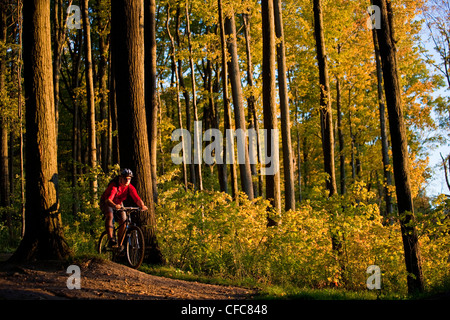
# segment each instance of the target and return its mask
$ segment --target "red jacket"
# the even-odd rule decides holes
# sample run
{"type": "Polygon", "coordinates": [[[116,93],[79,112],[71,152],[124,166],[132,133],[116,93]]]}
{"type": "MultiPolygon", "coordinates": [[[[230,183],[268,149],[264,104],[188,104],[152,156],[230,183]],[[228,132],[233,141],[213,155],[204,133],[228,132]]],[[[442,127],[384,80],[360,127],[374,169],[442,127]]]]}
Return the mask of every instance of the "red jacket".
{"type": "Polygon", "coordinates": [[[127,198],[129,194],[135,203],[137,203],[141,200],[134,186],[130,184],[127,186],[123,186],[114,182],[111,182],[103,194],[100,201],[101,205],[106,204],[107,198],[117,205],[122,203],[127,198]]]}

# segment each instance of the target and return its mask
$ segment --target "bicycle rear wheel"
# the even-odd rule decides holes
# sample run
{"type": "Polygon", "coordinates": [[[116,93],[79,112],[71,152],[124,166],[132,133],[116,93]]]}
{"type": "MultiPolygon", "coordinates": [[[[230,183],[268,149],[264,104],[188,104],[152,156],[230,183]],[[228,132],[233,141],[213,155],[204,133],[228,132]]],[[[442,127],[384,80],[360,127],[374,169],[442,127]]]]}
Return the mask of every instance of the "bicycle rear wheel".
{"type": "Polygon", "coordinates": [[[139,227],[135,226],[130,226],[127,231],[126,246],[126,254],[129,265],[134,269],[138,269],[142,263],[144,258],[145,250],[145,243],[144,236],[142,231],[139,227]]]}
{"type": "Polygon", "coordinates": [[[105,230],[101,235],[99,239],[98,246],[98,253],[104,257],[104,258],[109,260],[112,261],[114,257],[114,253],[113,248],[112,249],[109,245],[109,237],[105,230]]]}

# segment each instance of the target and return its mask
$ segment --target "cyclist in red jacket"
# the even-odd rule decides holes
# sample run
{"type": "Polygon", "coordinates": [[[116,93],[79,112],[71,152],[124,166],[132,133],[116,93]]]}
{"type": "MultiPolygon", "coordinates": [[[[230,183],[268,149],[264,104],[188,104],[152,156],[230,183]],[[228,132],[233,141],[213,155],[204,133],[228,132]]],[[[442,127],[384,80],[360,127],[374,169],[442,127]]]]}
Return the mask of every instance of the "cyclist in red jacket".
{"type": "Polygon", "coordinates": [[[111,245],[117,245],[113,236],[113,217],[121,225],[118,230],[118,239],[121,239],[125,231],[125,224],[123,224],[126,218],[125,212],[119,210],[123,207],[123,203],[129,195],[133,201],[144,211],[148,209],[137,193],[135,187],[130,183],[133,176],[131,169],[123,169],[120,175],[110,182],[107,188],[100,199],[100,207],[105,217],[105,229],[109,237],[111,245]]]}

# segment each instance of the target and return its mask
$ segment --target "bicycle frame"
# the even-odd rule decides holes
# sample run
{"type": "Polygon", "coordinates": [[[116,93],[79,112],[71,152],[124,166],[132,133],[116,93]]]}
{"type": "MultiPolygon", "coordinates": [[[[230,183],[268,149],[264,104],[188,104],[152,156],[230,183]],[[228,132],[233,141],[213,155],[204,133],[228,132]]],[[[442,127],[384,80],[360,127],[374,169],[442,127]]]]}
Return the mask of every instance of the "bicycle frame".
{"type": "MultiPolygon", "coordinates": [[[[118,210],[114,210],[114,212],[116,212],[125,211],[126,217],[124,222],[120,224],[115,228],[114,229],[114,235],[119,230],[121,226],[126,225],[126,228],[123,233],[122,237],[119,242],[118,240],[118,245],[119,247],[122,245],[126,235],[126,230],[130,224],[134,225],[136,224],[132,222],[130,217],[131,213],[132,212],[136,210],[142,210],[138,207],[122,207],[122,208],[118,210]]],[[[115,220],[113,214],[113,227],[114,225],[115,220]]]]}

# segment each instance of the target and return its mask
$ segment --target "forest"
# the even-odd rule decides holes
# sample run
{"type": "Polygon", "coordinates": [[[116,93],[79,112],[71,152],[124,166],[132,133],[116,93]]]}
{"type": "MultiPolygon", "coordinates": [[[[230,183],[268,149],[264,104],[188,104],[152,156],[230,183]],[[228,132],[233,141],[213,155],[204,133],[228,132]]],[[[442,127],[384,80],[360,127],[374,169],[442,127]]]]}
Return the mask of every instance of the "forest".
{"type": "Polygon", "coordinates": [[[131,182],[148,208],[138,220],[145,237],[146,253],[142,269],[163,270],[191,277],[220,279],[234,284],[258,288],[278,297],[293,295],[303,290],[354,292],[368,298],[400,298],[450,291],[450,130],[450,0],[90,0],[1,0],[0,79],[0,252],[11,254],[9,261],[62,260],[97,254],[97,239],[106,226],[98,203],[109,182],[127,167],[135,173],[131,182]],[[369,291],[369,266],[379,267],[382,286],[369,291]],[[431,192],[430,183],[437,176],[446,183],[440,192],[431,192]],[[432,166],[429,158],[438,154],[440,164],[432,166]]]}

